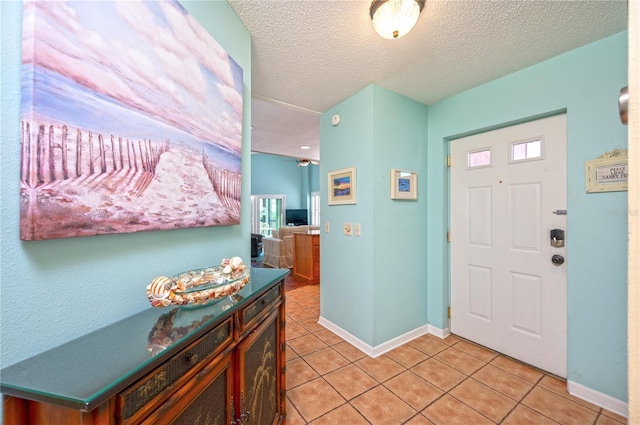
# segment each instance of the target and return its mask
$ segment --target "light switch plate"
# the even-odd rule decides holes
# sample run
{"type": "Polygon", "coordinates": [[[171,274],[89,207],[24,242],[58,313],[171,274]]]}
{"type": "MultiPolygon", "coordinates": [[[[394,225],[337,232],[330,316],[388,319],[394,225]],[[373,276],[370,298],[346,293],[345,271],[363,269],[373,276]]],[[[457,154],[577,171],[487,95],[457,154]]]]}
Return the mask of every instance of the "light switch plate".
{"type": "Polygon", "coordinates": [[[354,236],[360,236],[361,232],[361,227],[360,223],[355,223],[354,226],[353,231],[354,229],[354,236]]]}
{"type": "Polygon", "coordinates": [[[352,223],[346,223],[346,221],[343,225],[343,231],[344,235],[351,236],[352,236],[352,223]]]}
{"type": "Polygon", "coordinates": [[[325,233],[329,233],[330,231],[330,222],[328,221],[326,221],[324,225],[324,229],[325,233]]]}

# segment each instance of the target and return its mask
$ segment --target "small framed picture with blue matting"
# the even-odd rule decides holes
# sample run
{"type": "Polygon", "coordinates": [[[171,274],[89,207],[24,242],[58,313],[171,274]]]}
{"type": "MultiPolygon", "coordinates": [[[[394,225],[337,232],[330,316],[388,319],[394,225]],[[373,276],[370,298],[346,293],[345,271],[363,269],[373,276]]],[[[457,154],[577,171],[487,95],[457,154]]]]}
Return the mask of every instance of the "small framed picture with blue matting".
{"type": "Polygon", "coordinates": [[[391,169],[391,199],[402,200],[417,200],[417,174],[416,172],[391,169]]]}

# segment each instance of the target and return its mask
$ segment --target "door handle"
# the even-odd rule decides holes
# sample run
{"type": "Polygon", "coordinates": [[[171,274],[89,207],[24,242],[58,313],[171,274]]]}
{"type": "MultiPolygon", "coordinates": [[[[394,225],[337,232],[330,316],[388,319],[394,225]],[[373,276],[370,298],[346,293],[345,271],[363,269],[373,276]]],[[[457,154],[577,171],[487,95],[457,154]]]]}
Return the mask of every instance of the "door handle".
{"type": "Polygon", "coordinates": [[[628,123],[628,111],[629,97],[628,86],[621,88],[619,95],[618,102],[620,118],[622,124],[627,125],[628,123]]]}
{"type": "Polygon", "coordinates": [[[553,255],[551,259],[552,263],[557,266],[562,265],[565,261],[564,257],[561,255],[555,254],[557,255],[553,255]]]}

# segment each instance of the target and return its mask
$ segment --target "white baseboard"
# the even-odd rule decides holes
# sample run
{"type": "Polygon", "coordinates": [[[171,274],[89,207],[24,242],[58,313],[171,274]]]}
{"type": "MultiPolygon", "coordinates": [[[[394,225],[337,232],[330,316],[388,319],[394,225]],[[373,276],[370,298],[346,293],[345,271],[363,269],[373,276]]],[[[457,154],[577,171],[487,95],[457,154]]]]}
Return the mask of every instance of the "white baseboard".
{"type": "MultiPolygon", "coordinates": [[[[429,325],[425,325],[417,328],[404,334],[387,341],[374,347],[364,342],[358,338],[336,325],[321,316],[317,322],[340,337],[372,358],[378,357],[414,339],[432,332],[433,330],[441,332],[436,336],[443,338],[440,334],[444,334],[444,331],[434,328],[429,325]]],[[[446,330],[446,335],[448,335],[448,330],[446,330]]]]}
{"type": "Polygon", "coordinates": [[[599,392],[572,381],[567,381],[567,389],[569,394],[589,402],[626,418],[628,418],[628,403],[619,400],[615,398],[599,392]]]}
{"type": "Polygon", "coordinates": [[[429,333],[428,324],[417,328],[404,334],[394,338],[376,346],[373,350],[375,354],[373,357],[375,358],[403,345],[408,342],[421,336],[429,333]]]}
{"type": "MultiPolygon", "coordinates": [[[[443,339],[450,335],[450,330],[448,327],[443,329],[437,328],[429,324],[420,327],[374,347],[368,344],[326,319],[320,316],[318,322],[322,326],[331,331],[370,357],[375,358],[380,356],[422,335],[431,334],[443,339]]],[[[628,403],[619,400],[612,397],[571,381],[567,381],[567,391],[572,395],[622,416],[628,418],[628,403]]]]}
{"type": "Polygon", "coordinates": [[[331,322],[320,316],[318,322],[322,326],[331,331],[355,347],[369,356],[373,358],[373,347],[367,344],[359,339],[331,322]]]}
{"type": "Polygon", "coordinates": [[[428,327],[429,333],[442,339],[444,339],[450,335],[450,331],[448,327],[443,329],[437,328],[432,325],[429,324],[428,327]]]}

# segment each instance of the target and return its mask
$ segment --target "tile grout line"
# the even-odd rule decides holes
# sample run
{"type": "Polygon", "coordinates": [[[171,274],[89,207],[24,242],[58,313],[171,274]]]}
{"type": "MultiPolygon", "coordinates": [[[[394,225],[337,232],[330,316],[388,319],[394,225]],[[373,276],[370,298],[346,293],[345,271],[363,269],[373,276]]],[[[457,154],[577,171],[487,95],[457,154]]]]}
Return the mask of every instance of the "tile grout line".
{"type": "MultiPolygon", "coordinates": [[[[465,402],[457,397],[453,394],[450,394],[450,392],[471,378],[472,380],[471,375],[466,375],[466,378],[461,381],[452,387],[439,397],[438,399],[442,398],[444,395],[448,395],[452,397],[475,412],[476,412],[487,419],[488,420],[493,423],[495,423],[493,420],[488,417],[471,406],[470,406],[465,402]]],[[[422,410],[425,410],[431,405],[437,401],[438,400],[434,400],[434,402],[433,402],[427,406],[422,410]]],[[[464,373],[460,371],[456,369],[459,372],[464,373]]],[[[473,372],[474,374],[477,370],[473,372]]]]}
{"type": "MultiPolygon", "coordinates": [[[[351,360],[346,357],[332,347],[334,345],[336,345],[343,341],[347,342],[343,340],[335,344],[329,345],[327,343],[327,348],[331,348],[348,361],[348,363],[343,366],[326,373],[327,374],[322,374],[309,363],[304,357],[311,354],[318,352],[318,350],[308,353],[303,356],[297,353],[299,358],[307,364],[312,370],[318,374],[317,378],[311,379],[314,380],[320,378],[335,391],[346,401],[342,404],[330,410],[317,418],[314,418],[312,422],[326,415],[347,404],[352,408],[366,421],[371,425],[371,423],[363,413],[355,406],[350,402],[353,400],[366,394],[374,389],[382,386],[405,403],[408,405],[404,400],[387,387],[381,382],[373,376],[368,372],[360,367],[355,363],[366,357],[366,355],[363,357],[356,360],[351,360]],[[346,399],[346,397],[335,387],[328,381],[326,380],[324,376],[341,369],[342,369],[350,365],[352,365],[357,368],[368,376],[376,382],[376,385],[355,396],[350,399],[346,399]]],[[[413,410],[417,412],[410,419],[421,414],[418,410],[409,405],[413,410]]],[[[390,358],[390,359],[400,366],[405,369],[402,373],[405,371],[410,370],[394,360],[390,358]]],[[[308,423],[304,417],[294,404],[294,406],[296,409],[307,425],[308,423]]],[[[321,331],[312,332],[305,328],[309,334],[314,334],[321,331]]],[[[384,382],[388,381],[394,377],[400,375],[394,375],[386,380],[384,382]]],[[[300,384],[294,388],[298,387],[305,384],[307,382],[300,384]]],[[[292,405],[294,403],[290,401],[292,405]]],[[[290,347],[292,350],[294,349],[290,347]]]]}
{"type": "MultiPolygon", "coordinates": [[[[324,382],[341,396],[345,402],[307,423],[299,410],[287,395],[287,399],[306,424],[317,420],[346,405],[354,409],[367,423],[371,424],[370,420],[351,403],[355,399],[381,386],[410,407],[416,413],[402,423],[407,423],[419,416],[426,417],[423,412],[429,407],[446,395],[449,395],[483,417],[492,422],[494,421],[456,397],[449,393],[471,378],[483,386],[494,391],[515,402],[514,406],[501,418],[498,424],[502,423],[520,406],[529,409],[557,424],[559,423],[545,414],[522,403],[534,389],[539,388],[573,403],[580,407],[596,413],[595,419],[592,425],[597,423],[603,415],[619,424],[617,420],[603,414],[604,409],[600,408],[595,410],[588,406],[583,405],[562,394],[556,392],[540,384],[547,376],[557,379],[562,379],[533,367],[537,371],[542,374],[533,382],[492,363],[499,358],[505,358],[527,367],[533,366],[523,364],[519,361],[476,344],[463,338],[449,344],[442,342],[446,346],[431,354],[408,342],[409,347],[428,357],[409,367],[408,367],[391,357],[384,354],[389,360],[402,367],[402,371],[389,377],[381,382],[368,372],[360,367],[357,362],[363,359],[366,355],[356,360],[352,360],[333,347],[346,341],[342,340],[331,344],[316,335],[324,329],[312,331],[301,324],[304,320],[315,320],[319,314],[313,311],[311,307],[292,299],[301,307],[293,311],[305,310],[314,315],[314,318],[297,320],[287,315],[287,319],[299,325],[305,330],[305,334],[292,339],[297,339],[307,335],[312,335],[326,346],[300,356],[292,347],[288,347],[298,356],[287,361],[299,358],[319,376],[306,382],[310,382],[318,378],[322,378],[324,382]],[[415,373],[412,369],[429,359],[433,359],[465,375],[464,379],[437,397],[423,408],[419,410],[405,400],[384,384],[405,372],[409,371],[427,383],[442,391],[439,387],[423,377],[415,373]],[[376,385],[353,397],[348,399],[333,386],[330,382],[326,380],[325,376],[352,365],[356,367],[375,381],[376,385]],[[532,384],[532,385],[520,399],[515,399],[488,385],[472,376],[489,365],[513,377],[532,384]],[[329,348],[349,362],[326,373],[322,374],[307,361],[304,357],[325,349],[329,348]],[[449,348],[453,348],[484,363],[482,366],[467,374],[435,357],[449,348]],[[496,355],[488,361],[455,346],[464,341],[473,346],[489,351],[496,355]]],[[[317,298],[315,294],[305,295],[317,298]]],[[[305,383],[298,384],[295,388],[305,384],[305,383]]]]}
{"type": "MultiPolygon", "coordinates": [[[[465,403],[464,401],[460,400],[449,392],[470,378],[472,377],[469,375],[443,362],[435,356],[451,348],[453,348],[463,340],[459,340],[454,343],[450,344],[444,344],[447,346],[442,349],[432,354],[427,353],[421,350],[417,347],[411,347],[428,356],[427,358],[413,366],[408,368],[391,358],[387,356],[387,358],[400,366],[404,369],[403,371],[390,377],[382,382],[377,379],[368,372],[356,364],[357,361],[362,360],[350,361],[350,363],[340,368],[334,370],[338,370],[347,366],[351,364],[353,365],[376,381],[378,384],[361,393],[349,400],[346,399],[331,383],[324,379],[324,375],[319,373],[315,368],[304,359],[304,356],[302,356],[296,352],[301,359],[315,372],[333,389],[342,397],[347,401],[345,403],[350,405],[362,416],[366,419],[366,418],[356,407],[351,404],[351,400],[361,396],[380,386],[382,386],[409,406],[413,410],[417,413],[407,420],[408,421],[419,415],[425,416],[422,413],[429,407],[446,395],[448,395],[454,398],[475,412],[486,418],[490,421],[493,422],[492,420],[465,403]],[[403,373],[407,371],[411,371],[412,368],[425,361],[432,358],[447,367],[451,367],[455,370],[463,374],[467,377],[455,385],[447,391],[443,391],[442,389],[425,379],[421,376],[416,374],[419,378],[441,390],[443,393],[420,410],[415,409],[415,408],[407,403],[397,394],[391,389],[385,386],[384,383],[403,373]]],[[[471,354],[457,348],[455,349],[485,363],[483,366],[473,371],[472,374],[476,372],[491,362],[493,359],[489,361],[485,361],[471,354]]],[[[329,413],[339,407],[343,406],[345,404],[341,404],[341,405],[320,416],[321,417],[329,413]]],[[[314,334],[317,332],[312,332],[305,328],[309,334],[314,334]]],[[[312,352],[305,354],[305,356],[316,352],[321,350],[317,350],[312,352]]],[[[496,391],[495,389],[487,386],[487,388],[490,388],[496,391]]],[[[519,403],[516,400],[516,407],[519,403]]],[[[503,419],[508,416],[508,413],[503,419]]],[[[331,346],[327,344],[330,349],[331,346]]],[[[496,354],[495,359],[498,355],[496,354]]],[[[304,383],[299,385],[304,385],[304,383]]],[[[292,350],[294,349],[290,347],[292,350]]],[[[314,380],[318,378],[314,378],[314,380]]]]}
{"type": "MultiPolygon", "coordinates": [[[[355,362],[359,360],[353,361],[345,357],[349,363],[332,371],[322,374],[311,365],[303,356],[298,356],[303,361],[313,370],[319,375],[317,377],[296,386],[291,389],[296,388],[314,380],[321,379],[346,401],[345,402],[324,413],[318,417],[313,419],[311,422],[315,421],[329,414],[339,408],[345,405],[348,405],[354,409],[371,425],[371,423],[350,401],[383,384],[376,380],[377,384],[371,388],[357,395],[350,399],[348,399],[330,382],[324,376],[333,372],[344,368],[350,365],[357,367],[365,373],[367,372],[358,367],[355,362]]],[[[306,425],[310,424],[290,399],[291,404],[296,408],[296,410],[304,420],[306,425]]],[[[309,353],[307,355],[317,352],[317,351],[309,353]]],[[[339,354],[341,353],[335,351],[339,354]]],[[[372,377],[372,379],[376,379],[372,377]]]]}
{"type": "Polygon", "coordinates": [[[509,416],[517,407],[521,405],[526,408],[530,409],[534,411],[548,419],[557,424],[558,422],[547,416],[543,413],[529,407],[521,403],[533,390],[533,389],[537,387],[544,377],[542,374],[538,379],[520,399],[507,415],[500,421],[500,424],[504,422],[505,419],[509,417],[509,416]]]}

